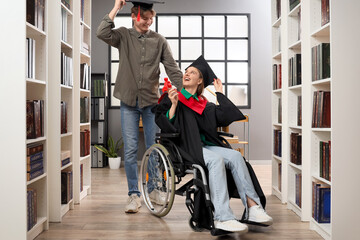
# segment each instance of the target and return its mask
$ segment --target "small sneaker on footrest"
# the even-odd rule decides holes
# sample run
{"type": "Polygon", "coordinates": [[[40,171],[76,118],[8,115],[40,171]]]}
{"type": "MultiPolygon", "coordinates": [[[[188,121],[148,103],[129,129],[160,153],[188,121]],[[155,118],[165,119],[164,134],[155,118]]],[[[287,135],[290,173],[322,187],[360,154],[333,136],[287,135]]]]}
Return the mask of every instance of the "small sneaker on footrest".
{"type": "Polygon", "coordinates": [[[154,189],[150,194],[149,192],[149,197],[152,202],[159,205],[162,205],[166,203],[166,193],[164,192],[159,191],[158,189],[154,189]]]}
{"type": "Polygon", "coordinates": [[[273,221],[272,217],[269,216],[261,206],[257,205],[249,208],[249,216],[248,221],[259,223],[266,225],[272,225],[273,221]]]}
{"type": "Polygon", "coordinates": [[[249,230],[248,229],[247,225],[243,224],[236,220],[229,220],[225,221],[214,221],[215,227],[215,228],[231,232],[244,233],[245,233],[249,230]]]}

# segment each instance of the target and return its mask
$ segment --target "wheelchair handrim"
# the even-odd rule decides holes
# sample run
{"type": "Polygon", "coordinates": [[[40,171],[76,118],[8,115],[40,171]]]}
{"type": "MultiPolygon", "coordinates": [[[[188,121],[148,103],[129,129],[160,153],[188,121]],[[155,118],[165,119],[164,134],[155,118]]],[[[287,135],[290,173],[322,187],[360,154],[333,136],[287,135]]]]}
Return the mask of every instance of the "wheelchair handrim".
{"type": "Polygon", "coordinates": [[[168,159],[169,154],[167,150],[163,146],[159,144],[154,144],[146,151],[142,160],[140,173],[140,179],[141,183],[140,185],[145,204],[151,213],[159,217],[165,216],[170,210],[173,204],[175,187],[174,180],[174,171],[171,164],[168,159]],[[146,176],[144,176],[144,169],[148,169],[147,168],[148,161],[144,161],[151,156],[150,155],[154,150],[158,153],[161,158],[162,162],[167,164],[164,164],[165,172],[170,172],[171,176],[166,176],[166,188],[171,189],[172,193],[166,192],[166,203],[159,210],[155,211],[153,206],[150,205],[151,203],[148,193],[145,189],[147,188],[146,176]],[[171,183],[171,188],[169,187],[171,183]]]}

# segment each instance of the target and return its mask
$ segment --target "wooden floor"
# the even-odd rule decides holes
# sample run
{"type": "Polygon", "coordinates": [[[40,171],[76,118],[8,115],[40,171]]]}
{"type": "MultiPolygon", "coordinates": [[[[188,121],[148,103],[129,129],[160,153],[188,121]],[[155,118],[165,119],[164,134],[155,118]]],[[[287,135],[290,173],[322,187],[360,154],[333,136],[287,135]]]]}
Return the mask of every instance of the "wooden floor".
{"type": "MultiPolygon", "coordinates": [[[[87,240],[94,239],[141,239],[158,240],[167,239],[171,240],[176,239],[182,240],[189,239],[203,240],[201,239],[218,239],[222,240],[229,239],[233,240],[238,239],[246,240],[255,239],[269,239],[273,240],[292,239],[322,239],[318,234],[313,231],[309,230],[309,223],[300,221],[296,214],[289,210],[275,197],[271,195],[271,166],[267,166],[255,165],[254,168],[265,193],[267,196],[267,212],[274,218],[274,224],[268,228],[260,227],[249,227],[249,232],[242,235],[234,234],[218,237],[213,237],[208,231],[200,232],[193,232],[188,225],[189,214],[185,204],[185,197],[176,196],[173,208],[168,215],[161,219],[154,216],[149,213],[144,204],[139,213],[133,214],[125,214],[123,210],[127,199],[127,184],[123,166],[120,170],[100,169],[92,169],[92,195],[87,196],[79,205],[75,205],[75,209],[68,212],[63,218],[62,223],[50,223],[50,228],[35,239],[72,239],[70,240],[81,239],[87,240]]],[[[236,216],[240,218],[243,211],[241,200],[237,199],[231,199],[231,206],[236,216]]]]}

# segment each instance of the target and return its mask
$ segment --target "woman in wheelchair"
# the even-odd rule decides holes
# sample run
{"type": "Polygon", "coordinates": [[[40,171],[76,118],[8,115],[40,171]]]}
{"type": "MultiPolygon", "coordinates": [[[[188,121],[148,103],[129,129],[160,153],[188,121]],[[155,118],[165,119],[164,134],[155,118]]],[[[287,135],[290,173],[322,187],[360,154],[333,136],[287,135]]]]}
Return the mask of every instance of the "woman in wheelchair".
{"type": "Polygon", "coordinates": [[[261,205],[259,197],[255,190],[244,160],[240,152],[231,149],[217,133],[217,128],[223,126],[227,126],[234,121],[241,120],[245,118],[241,112],[223,93],[221,80],[217,78],[204,58],[201,56],[187,68],[183,77],[183,89],[179,92],[174,87],[160,98],[159,103],[154,109],[156,115],[155,119],[157,124],[164,133],[179,133],[179,138],[175,142],[178,147],[186,152],[191,154],[194,163],[206,167],[208,171],[208,175],[211,201],[214,207],[214,224],[216,229],[220,229],[232,232],[246,232],[248,229],[247,225],[237,221],[229,205],[229,194],[227,186],[226,168],[230,170],[238,192],[246,209],[245,214],[245,218],[247,222],[258,223],[262,225],[271,225],[273,220],[265,211],[261,205]],[[205,87],[212,83],[213,81],[216,91],[218,105],[208,102],[202,94],[205,87]]]}

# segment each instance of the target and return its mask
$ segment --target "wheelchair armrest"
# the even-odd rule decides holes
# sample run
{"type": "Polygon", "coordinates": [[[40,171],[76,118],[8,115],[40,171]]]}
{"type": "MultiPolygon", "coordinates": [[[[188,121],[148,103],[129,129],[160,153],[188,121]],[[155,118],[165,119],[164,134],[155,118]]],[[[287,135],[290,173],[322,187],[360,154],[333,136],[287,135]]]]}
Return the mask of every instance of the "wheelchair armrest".
{"type": "Polygon", "coordinates": [[[169,138],[175,138],[179,137],[180,134],[178,133],[156,133],[156,136],[160,137],[169,138]]]}
{"type": "Polygon", "coordinates": [[[224,132],[218,132],[218,135],[221,136],[233,137],[234,135],[230,133],[224,132]]]}

